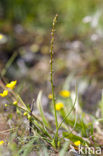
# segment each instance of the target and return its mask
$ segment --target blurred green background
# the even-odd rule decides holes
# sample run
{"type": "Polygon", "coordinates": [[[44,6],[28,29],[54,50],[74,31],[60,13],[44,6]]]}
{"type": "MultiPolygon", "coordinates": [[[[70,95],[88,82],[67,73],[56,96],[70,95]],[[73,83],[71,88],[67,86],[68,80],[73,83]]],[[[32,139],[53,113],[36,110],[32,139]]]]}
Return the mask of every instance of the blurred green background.
{"type": "Polygon", "coordinates": [[[52,20],[56,13],[60,14],[59,15],[58,26],[59,33],[60,33],[64,36],[69,37],[73,37],[73,35],[83,35],[91,31],[91,25],[93,25],[93,21],[94,23],[94,29],[96,24],[95,22],[97,22],[92,20],[96,17],[99,18],[99,24],[102,28],[103,19],[102,18],[102,13],[103,1],[101,0],[52,0],[4,0],[0,0],[0,29],[2,29],[5,22],[8,26],[8,24],[14,24],[19,23],[25,26],[26,27],[32,27],[43,31],[47,33],[47,29],[50,29],[52,20]],[[85,18],[83,23],[83,20],[84,16],[88,16],[90,17],[86,19],[85,18]]]}

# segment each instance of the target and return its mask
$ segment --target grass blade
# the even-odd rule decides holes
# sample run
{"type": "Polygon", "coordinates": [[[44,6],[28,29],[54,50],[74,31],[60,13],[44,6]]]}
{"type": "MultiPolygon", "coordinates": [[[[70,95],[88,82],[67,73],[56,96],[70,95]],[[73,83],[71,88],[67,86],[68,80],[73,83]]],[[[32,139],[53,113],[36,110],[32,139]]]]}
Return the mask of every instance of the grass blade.
{"type": "Polygon", "coordinates": [[[50,125],[45,116],[44,113],[41,103],[42,91],[40,91],[37,98],[37,103],[36,101],[38,109],[42,118],[42,120],[45,126],[49,128],[50,128],[50,125]]]}

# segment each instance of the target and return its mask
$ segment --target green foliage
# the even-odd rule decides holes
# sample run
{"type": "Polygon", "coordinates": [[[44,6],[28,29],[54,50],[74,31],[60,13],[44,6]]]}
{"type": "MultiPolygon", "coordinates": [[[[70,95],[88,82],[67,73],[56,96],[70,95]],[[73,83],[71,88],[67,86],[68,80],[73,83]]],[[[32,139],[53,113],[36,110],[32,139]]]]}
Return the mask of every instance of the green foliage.
{"type": "Polygon", "coordinates": [[[63,132],[63,135],[64,137],[69,139],[73,142],[78,141],[79,140],[83,145],[83,143],[87,143],[88,145],[88,141],[86,141],[81,137],[74,134],[73,133],[63,132]]]}
{"type": "Polygon", "coordinates": [[[60,150],[59,155],[60,156],[64,156],[68,148],[69,144],[69,142],[65,142],[62,149],[60,150]]]}
{"type": "Polygon", "coordinates": [[[38,141],[38,139],[39,138],[35,137],[30,140],[24,145],[23,145],[21,149],[19,150],[18,155],[27,156],[28,156],[33,149],[34,145],[33,146],[34,142],[38,141]]]}

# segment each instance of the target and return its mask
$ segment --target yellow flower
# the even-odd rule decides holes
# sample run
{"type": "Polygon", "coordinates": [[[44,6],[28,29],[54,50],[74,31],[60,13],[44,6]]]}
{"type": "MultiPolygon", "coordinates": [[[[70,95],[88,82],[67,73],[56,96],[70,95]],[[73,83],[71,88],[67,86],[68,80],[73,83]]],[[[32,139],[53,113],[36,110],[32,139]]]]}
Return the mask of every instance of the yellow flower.
{"type": "Polygon", "coordinates": [[[75,140],[74,145],[79,146],[81,142],[79,140],[77,141],[76,142],[75,140]]]}
{"type": "Polygon", "coordinates": [[[4,143],[4,141],[2,139],[0,142],[0,145],[3,145],[4,143]]]}
{"type": "Polygon", "coordinates": [[[14,100],[13,105],[17,105],[17,101],[15,101],[14,100]]]}
{"type": "Polygon", "coordinates": [[[1,33],[0,35],[0,40],[2,40],[3,39],[3,35],[1,33]]]}
{"type": "Polygon", "coordinates": [[[49,99],[52,99],[53,97],[52,93],[51,95],[50,93],[48,96],[49,99]]]}
{"type": "Polygon", "coordinates": [[[27,116],[29,114],[26,112],[24,112],[24,116],[27,116]]]}
{"type": "Polygon", "coordinates": [[[9,105],[5,104],[5,108],[6,107],[9,105]]]}
{"type": "Polygon", "coordinates": [[[62,92],[61,90],[59,94],[63,97],[65,98],[70,97],[70,92],[67,90],[62,90],[62,92]]]}
{"type": "Polygon", "coordinates": [[[14,89],[17,82],[16,80],[14,81],[12,81],[6,85],[7,88],[14,89]]]}
{"type": "Polygon", "coordinates": [[[60,102],[56,103],[56,109],[57,111],[61,110],[64,106],[64,104],[60,102]]]}
{"type": "Polygon", "coordinates": [[[2,94],[1,92],[0,95],[2,97],[4,97],[8,95],[8,90],[4,90],[2,94]]]}

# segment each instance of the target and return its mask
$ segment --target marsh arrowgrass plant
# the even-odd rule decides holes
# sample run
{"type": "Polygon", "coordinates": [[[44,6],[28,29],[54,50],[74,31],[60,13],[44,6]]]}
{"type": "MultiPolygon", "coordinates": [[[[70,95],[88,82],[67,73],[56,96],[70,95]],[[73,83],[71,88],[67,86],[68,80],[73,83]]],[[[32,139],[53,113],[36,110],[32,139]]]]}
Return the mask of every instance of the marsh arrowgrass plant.
{"type": "MultiPolygon", "coordinates": [[[[51,35],[50,58],[50,76],[51,88],[52,92],[48,96],[49,99],[52,100],[53,113],[54,115],[55,121],[53,124],[56,128],[55,133],[52,128],[52,124],[49,123],[48,119],[46,118],[41,103],[42,91],[39,92],[36,102],[38,110],[40,115],[38,116],[33,113],[32,108],[28,107],[24,102],[20,96],[16,91],[17,80],[13,81],[12,81],[6,84],[6,86],[0,79],[0,85],[3,90],[0,94],[0,97],[10,99],[7,101],[11,101],[10,104],[16,107],[17,113],[19,112],[23,115],[22,116],[27,118],[29,122],[30,128],[30,137],[28,137],[33,139],[28,139],[30,143],[32,147],[34,139],[38,140],[40,139],[47,143],[47,144],[55,150],[57,150],[61,147],[63,147],[62,151],[59,153],[64,153],[64,149],[68,150],[67,146],[68,147],[70,140],[76,147],[80,144],[85,145],[90,145],[90,142],[88,138],[93,135],[93,124],[95,120],[91,123],[87,123],[85,119],[85,113],[79,114],[78,121],[75,117],[76,112],[75,107],[78,96],[77,85],[76,87],[75,94],[75,98],[74,102],[72,101],[71,96],[71,92],[67,90],[61,90],[59,93],[60,99],[56,99],[54,87],[53,76],[53,68],[54,42],[55,36],[54,38],[55,32],[55,27],[57,20],[58,15],[56,15],[53,20],[51,35]],[[59,135],[59,130],[62,126],[62,136],[59,135]],[[67,143],[64,139],[68,139],[67,143]],[[68,129],[72,127],[72,130],[68,129]],[[75,132],[75,133],[72,132],[76,131],[75,132]],[[79,135],[76,134],[79,133],[79,135]],[[58,119],[57,117],[58,114],[58,119]]],[[[103,96],[100,103],[100,104],[102,108],[103,100],[103,96]]],[[[5,104],[5,107],[8,107],[9,104],[5,104]]],[[[25,150],[24,146],[22,150],[25,150]]]]}
{"type": "Polygon", "coordinates": [[[54,90],[53,75],[53,57],[54,51],[53,53],[54,43],[54,38],[55,26],[57,19],[58,15],[56,15],[53,20],[52,28],[51,35],[51,40],[50,55],[50,78],[52,93],[52,102],[54,107],[55,119],[56,127],[57,135],[54,141],[57,148],[58,140],[58,123],[56,109],[55,95],[54,90]]]}
{"type": "MultiPolygon", "coordinates": [[[[56,132],[54,133],[51,129],[51,125],[50,125],[49,121],[47,121],[46,117],[45,117],[41,103],[41,98],[42,94],[41,91],[38,95],[36,103],[40,113],[41,117],[41,118],[32,113],[31,108],[27,107],[27,106],[19,95],[20,94],[16,93],[15,89],[17,82],[16,80],[10,82],[5,85],[0,80],[0,85],[3,89],[3,92],[1,93],[0,94],[1,97],[4,98],[8,97],[12,99],[11,105],[13,105],[17,108],[17,112],[21,111],[21,114],[23,111],[23,116],[27,117],[32,126],[32,130],[33,128],[35,132],[36,130],[37,135],[38,135],[43,139],[49,144],[55,148],[58,149],[60,145],[60,140],[62,140],[63,139],[59,137],[58,131],[62,125],[65,121],[71,121],[67,119],[69,118],[68,117],[73,110],[76,102],[77,96],[76,96],[76,98],[74,103],[72,107],[67,114],[66,114],[65,110],[62,118],[63,118],[61,122],[58,124],[57,114],[59,110],[60,111],[63,112],[64,106],[65,105],[61,102],[57,103],[55,97],[54,87],[53,76],[53,67],[54,43],[55,27],[57,20],[58,15],[56,15],[53,20],[51,35],[51,39],[50,54],[50,78],[52,94],[50,95],[49,96],[50,99],[52,99],[53,108],[54,112],[55,124],[56,128],[56,132]],[[52,135],[51,132],[51,130],[52,131],[52,135]]],[[[66,99],[70,97],[70,92],[66,90],[62,90],[61,92],[60,90],[60,95],[64,98],[66,99]]],[[[76,92],[76,95],[78,94],[76,92]]]]}
{"type": "MultiPolygon", "coordinates": [[[[52,138],[50,133],[51,131],[51,126],[49,122],[45,117],[42,107],[41,102],[41,98],[42,94],[41,91],[38,95],[37,100],[37,106],[39,110],[40,114],[42,118],[42,120],[34,114],[32,112],[30,108],[26,106],[26,105],[20,96],[15,91],[15,89],[17,82],[16,80],[10,82],[5,85],[0,80],[0,85],[3,89],[3,91],[0,95],[2,98],[7,97],[12,99],[11,105],[13,105],[17,108],[17,112],[19,112],[19,109],[22,113],[23,111],[23,114],[29,121],[34,129],[41,137],[55,148],[58,148],[60,143],[60,139],[58,133],[58,131],[62,124],[70,113],[64,116],[64,118],[60,124],[58,126],[57,111],[61,111],[64,107],[64,104],[60,102],[58,103],[56,102],[54,90],[53,73],[53,57],[54,53],[53,51],[54,47],[54,43],[55,27],[57,20],[58,15],[56,15],[53,20],[51,35],[51,39],[50,54],[50,78],[52,94],[48,96],[51,100],[52,98],[52,102],[54,110],[54,116],[55,120],[56,132],[52,132],[52,138]]],[[[65,98],[67,98],[70,96],[70,92],[66,90],[62,90],[60,93],[61,96],[65,98]]],[[[73,105],[73,107],[72,110],[74,107],[73,105]]]]}

